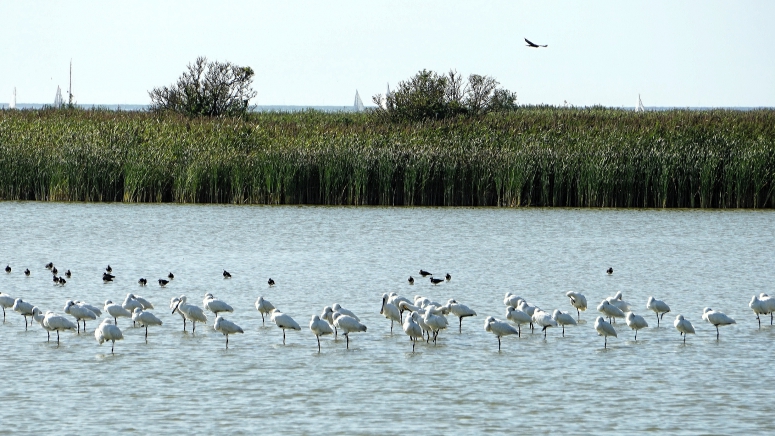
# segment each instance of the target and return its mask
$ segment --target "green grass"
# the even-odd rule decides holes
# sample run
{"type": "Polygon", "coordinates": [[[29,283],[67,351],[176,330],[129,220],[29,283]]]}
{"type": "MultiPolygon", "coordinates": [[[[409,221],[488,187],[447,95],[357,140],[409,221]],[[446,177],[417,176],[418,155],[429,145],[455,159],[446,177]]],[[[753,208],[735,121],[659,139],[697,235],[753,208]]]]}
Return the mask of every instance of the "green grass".
{"type": "Polygon", "coordinates": [[[255,113],[247,119],[190,119],[145,113],[90,110],[0,111],[0,200],[24,200],[292,204],[641,207],[772,208],[775,161],[775,111],[673,111],[640,113],[604,108],[570,109],[528,106],[515,112],[434,122],[395,124],[381,121],[367,114],[306,112],[298,113],[255,113]]]}

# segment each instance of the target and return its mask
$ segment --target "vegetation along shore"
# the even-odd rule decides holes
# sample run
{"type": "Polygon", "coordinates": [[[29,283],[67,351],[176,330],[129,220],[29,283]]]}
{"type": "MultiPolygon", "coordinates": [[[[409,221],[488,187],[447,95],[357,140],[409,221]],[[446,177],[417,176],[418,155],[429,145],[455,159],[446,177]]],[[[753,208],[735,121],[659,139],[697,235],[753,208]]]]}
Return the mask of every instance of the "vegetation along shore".
{"type": "Polygon", "coordinates": [[[172,113],[66,109],[0,111],[0,200],[18,200],[364,205],[467,206],[508,206],[751,208],[773,208],[775,157],[775,111],[680,110],[639,113],[607,108],[520,107],[514,110],[422,121],[388,119],[377,111],[361,113],[250,113],[241,117],[193,118],[172,113]]]}

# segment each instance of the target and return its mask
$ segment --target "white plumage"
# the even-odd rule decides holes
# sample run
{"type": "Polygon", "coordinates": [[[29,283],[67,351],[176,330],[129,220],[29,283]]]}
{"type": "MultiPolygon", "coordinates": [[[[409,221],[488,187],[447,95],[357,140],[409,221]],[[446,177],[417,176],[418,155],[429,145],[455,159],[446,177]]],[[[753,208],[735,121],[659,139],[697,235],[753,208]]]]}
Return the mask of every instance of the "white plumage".
{"type": "Polygon", "coordinates": [[[123,302],[121,306],[129,312],[131,318],[131,315],[137,307],[138,308],[143,309],[143,305],[138,301],[136,300],[134,295],[130,293],[126,297],[123,302]]]}
{"type": "Polygon", "coordinates": [[[20,314],[24,316],[25,322],[25,330],[27,330],[27,317],[32,315],[32,312],[34,307],[32,304],[25,302],[21,299],[17,298],[14,302],[12,309],[20,314]]]}
{"type": "Polygon", "coordinates": [[[264,296],[259,296],[255,303],[256,310],[261,314],[262,320],[262,325],[266,324],[265,323],[265,315],[270,314],[275,307],[272,303],[262,297],[264,296]]]}
{"type": "Polygon", "coordinates": [[[490,316],[485,319],[484,326],[485,331],[490,332],[496,336],[498,340],[498,349],[500,352],[501,346],[501,342],[500,338],[503,336],[511,335],[515,334],[519,335],[519,331],[512,326],[505,322],[498,320],[491,316],[490,316]]]}
{"type": "Polygon", "coordinates": [[[351,311],[342,307],[337,303],[336,303],[332,305],[332,308],[333,312],[338,312],[344,315],[350,316],[350,317],[355,319],[356,321],[360,321],[359,317],[357,316],[351,311]]]}
{"type": "Polygon", "coordinates": [[[433,340],[435,345],[437,340],[438,334],[441,330],[448,328],[448,322],[445,316],[434,314],[432,310],[427,310],[423,316],[423,320],[433,333],[433,340]]]}
{"type": "Polygon", "coordinates": [[[557,327],[558,323],[554,320],[550,314],[540,309],[536,309],[533,314],[532,317],[533,324],[540,326],[546,338],[547,331],[546,330],[551,327],[557,327]]]}
{"type": "Polygon", "coordinates": [[[203,303],[203,307],[208,310],[214,313],[217,317],[219,313],[228,312],[233,312],[234,310],[230,305],[223,301],[216,298],[211,294],[207,293],[204,298],[203,303]]]}
{"type": "Polygon", "coordinates": [[[56,315],[52,312],[48,311],[44,317],[41,323],[44,329],[46,329],[49,334],[52,330],[57,332],[57,342],[59,345],[59,333],[60,331],[76,329],[76,325],[66,318],[62,316],[56,315]]]}
{"type": "Polygon", "coordinates": [[[162,325],[162,321],[152,313],[144,310],[140,308],[135,308],[131,319],[142,327],[145,327],[145,338],[147,342],[148,326],[162,325]]]}
{"type": "Polygon", "coordinates": [[[349,349],[349,333],[354,332],[363,332],[367,331],[367,327],[355,318],[337,311],[334,311],[333,318],[334,325],[338,330],[343,331],[343,335],[346,337],[347,345],[347,349],[349,349]]]}
{"type": "Polygon", "coordinates": [[[75,303],[77,306],[85,308],[91,311],[98,317],[99,317],[103,314],[102,313],[101,309],[95,306],[89,304],[82,301],[76,301],[75,303]]]}
{"type": "Polygon", "coordinates": [[[7,294],[0,292],[0,306],[2,307],[3,313],[3,320],[5,323],[5,309],[8,308],[12,308],[15,301],[15,298],[14,298],[7,294]]]}
{"type": "Polygon", "coordinates": [[[610,323],[605,321],[602,317],[598,316],[596,320],[594,325],[595,329],[599,335],[604,336],[605,340],[604,344],[604,348],[607,348],[607,337],[612,336],[617,338],[617,333],[614,328],[610,323]]]}
{"type": "Polygon", "coordinates": [[[231,334],[239,334],[244,333],[243,329],[235,323],[225,319],[221,316],[217,316],[214,325],[214,329],[219,332],[226,336],[226,348],[228,348],[229,336],[231,334]]]}
{"type": "Polygon", "coordinates": [[[324,335],[333,334],[333,330],[330,325],[326,321],[321,319],[318,315],[314,315],[311,320],[309,326],[310,330],[316,335],[318,346],[318,350],[320,353],[320,336],[324,335]]]}
{"type": "Polygon", "coordinates": [[[532,317],[526,313],[522,311],[511,306],[507,307],[506,319],[511,322],[518,325],[518,336],[521,337],[521,324],[532,324],[532,317]]]}
{"type": "Polygon", "coordinates": [[[420,317],[418,313],[414,312],[407,317],[402,326],[404,331],[409,337],[412,342],[412,350],[414,353],[416,342],[418,338],[423,339],[423,330],[417,322],[416,318],[420,317]]]}
{"type": "Polygon", "coordinates": [[[133,294],[129,294],[132,295],[134,300],[135,300],[141,304],[143,310],[146,311],[144,310],[154,309],[154,307],[152,303],[151,303],[146,299],[140,296],[138,296],[133,294]]]}
{"type": "Polygon", "coordinates": [[[118,326],[117,325],[117,317],[124,317],[131,318],[131,314],[128,310],[117,304],[112,302],[111,300],[106,300],[103,310],[107,313],[114,318],[114,325],[118,326]]]}
{"type": "Polygon", "coordinates": [[[631,307],[629,303],[623,300],[623,296],[621,290],[612,297],[608,297],[606,300],[611,304],[615,306],[620,309],[623,313],[630,311],[630,307],[631,307]]]}
{"type": "Polygon", "coordinates": [[[561,311],[559,309],[555,309],[552,314],[552,318],[555,320],[558,325],[562,326],[562,333],[564,338],[564,329],[566,325],[577,325],[576,320],[572,318],[572,315],[561,311]]]}
{"type": "Polygon", "coordinates": [[[270,319],[275,323],[277,327],[282,329],[283,333],[283,344],[285,344],[285,332],[287,329],[296,330],[301,330],[299,324],[290,316],[281,312],[277,309],[273,309],[271,313],[270,319]]]}
{"type": "Polygon", "coordinates": [[[603,300],[597,308],[598,312],[602,313],[608,317],[609,321],[613,318],[624,318],[625,316],[622,310],[612,304],[607,300],[603,300]]]}
{"type": "Polygon", "coordinates": [[[634,314],[633,312],[628,312],[626,315],[625,320],[628,327],[635,331],[635,339],[637,342],[637,334],[638,330],[648,327],[648,323],[642,316],[634,314]]]}
{"type": "Polygon", "coordinates": [[[115,353],[114,352],[115,341],[119,340],[123,340],[123,335],[120,329],[115,325],[110,323],[109,319],[104,319],[95,331],[94,333],[96,339],[100,345],[106,341],[112,341],[111,353],[115,353]]]}
{"type": "Polygon", "coordinates": [[[646,309],[650,310],[655,312],[657,316],[658,326],[659,328],[660,321],[664,314],[670,312],[670,307],[664,301],[656,299],[651,295],[647,301],[646,309]]]}
{"type": "Polygon", "coordinates": [[[707,306],[703,311],[702,319],[706,320],[708,322],[716,327],[717,331],[717,340],[719,337],[719,332],[718,327],[727,325],[736,324],[736,321],[722,312],[718,311],[715,311],[707,306]]]}
{"type": "Polygon", "coordinates": [[[476,316],[477,315],[475,311],[467,306],[459,303],[455,299],[450,299],[445,307],[449,313],[459,318],[459,333],[462,333],[462,322],[463,318],[468,317],[476,316]]]}
{"type": "Polygon", "coordinates": [[[587,302],[586,297],[582,294],[577,292],[571,291],[567,291],[566,295],[570,300],[572,306],[577,309],[577,318],[580,318],[580,311],[586,311],[587,307],[587,302]]]}
{"type": "Polygon", "coordinates": [[[76,305],[72,300],[66,302],[64,309],[65,313],[70,315],[76,319],[77,332],[80,333],[80,322],[83,321],[84,325],[84,331],[86,331],[85,323],[87,319],[90,320],[97,320],[97,315],[92,311],[83,306],[76,305]]]}
{"type": "Polygon", "coordinates": [[[388,302],[389,297],[387,294],[383,294],[382,302],[382,306],[380,312],[384,317],[391,321],[390,328],[391,335],[393,331],[393,326],[394,322],[401,322],[401,315],[399,309],[392,303],[388,302]]]}
{"type": "Polygon", "coordinates": [[[687,334],[695,334],[695,330],[691,322],[685,319],[682,314],[678,314],[674,322],[674,326],[679,332],[683,337],[683,341],[685,345],[685,343],[687,334]]]}
{"type": "Polygon", "coordinates": [[[758,296],[754,295],[749,305],[749,306],[753,311],[756,316],[760,329],[761,325],[760,315],[771,314],[771,326],[773,323],[773,312],[775,312],[775,298],[771,297],[764,293],[762,293],[758,296]]]}
{"type": "Polygon", "coordinates": [[[518,305],[521,300],[525,300],[521,297],[513,294],[509,292],[508,291],[505,295],[503,302],[505,306],[517,308],[518,305]]]}
{"type": "Polygon", "coordinates": [[[184,332],[186,329],[186,320],[191,321],[192,323],[192,332],[195,332],[195,328],[196,322],[206,323],[207,319],[202,308],[191,304],[187,303],[187,298],[185,295],[181,295],[172,311],[173,314],[176,310],[184,316],[184,332]]]}

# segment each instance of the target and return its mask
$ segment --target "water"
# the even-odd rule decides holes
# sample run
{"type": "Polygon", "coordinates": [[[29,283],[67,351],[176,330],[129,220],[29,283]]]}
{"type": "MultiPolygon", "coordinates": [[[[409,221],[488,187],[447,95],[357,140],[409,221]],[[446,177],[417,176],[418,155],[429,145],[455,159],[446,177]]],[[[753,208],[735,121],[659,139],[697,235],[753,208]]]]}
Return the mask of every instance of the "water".
{"type": "Polygon", "coordinates": [[[111,356],[109,344],[98,345],[92,333],[96,322],[87,322],[88,334],[63,333],[61,345],[46,342],[46,334],[37,324],[25,332],[22,317],[10,310],[0,330],[2,432],[75,433],[115,432],[154,433],[256,433],[261,432],[361,434],[523,432],[603,433],[646,432],[671,433],[761,433],[775,430],[769,387],[775,385],[771,348],[775,333],[768,320],[760,331],[748,304],[752,295],[772,291],[775,232],[773,212],[522,209],[364,208],[21,203],[0,202],[0,263],[14,267],[10,276],[0,272],[0,290],[60,314],[67,299],[82,299],[99,306],[107,299],[121,302],[129,291],[151,300],[165,325],[150,329],[147,345],[141,329],[120,318],[125,337],[111,356]],[[391,337],[389,322],[379,315],[381,294],[392,290],[409,297],[420,294],[442,303],[452,297],[476,310],[480,316],[464,320],[462,336],[454,328],[440,333],[438,346],[418,344],[416,354],[398,324],[391,337]],[[568,289],[584,292],[591,307],[562,339],[560,330],[550,330],[546,342],[539,333],[505,338],[499,353],[496,338],[482,329],[486,315],[506,319],[502,296],[509,290],[546,309],[573,310],[564,294],[568,289]],[[621,323],[607,350],[593,328],[595,305],[618,290],[654,327],[656,317],[644,307],[649,295],[668,301],[672,309],[659,328],[642,329],[634,343],[632,332],[621,323]],[[211,292],[237,308],[228,318],[245,328],[245,334],[233,336],[226,351],[224,337],[205,325],[183,334],[181,319],[167,308],[170,297],[183,294],[199,306],[204,292],[211,292]],[[310,317],[336,301],[357,313],[370,330],[353,335],[348,352],[343,341],[324,338],[320,355],[308,326],[310,317]],[[289,332],[285,347],[278,328],[263,325],[252,303],[261,294],[302,325],[302,332],[289,332]],[[735,317],[739,324],[722,328],[720,341],[700,316],[706,305],[735,317]],[[684,347],[671,323],[680,312],[698,329],[684,347]],[[74,273],[64,288],[52,285],[46,262],[74,273]],[[435,287],[416,273],[421,267],[453,280],[435,287]],[[117,281],[103,285],[100,272],[110,263],[117,281]],[[155,281],[173,271],[176,279],[163,290],[155,281]],[[146,289],[136,285],[139,277],[150,279],[146,289]],[[221,278],[223,268],[234,274],[230,281],[221,278]],[[410,274],[418,280],[413,287],[405,282],[410,274]],[[270,276],[278,282],[272,289],[265,284],[270,276]],[[610,265],[616,270],[611,277],[603,273],[610,265]],[[24,268],[32,269],[32,278],[23,277],[24,268]]]}

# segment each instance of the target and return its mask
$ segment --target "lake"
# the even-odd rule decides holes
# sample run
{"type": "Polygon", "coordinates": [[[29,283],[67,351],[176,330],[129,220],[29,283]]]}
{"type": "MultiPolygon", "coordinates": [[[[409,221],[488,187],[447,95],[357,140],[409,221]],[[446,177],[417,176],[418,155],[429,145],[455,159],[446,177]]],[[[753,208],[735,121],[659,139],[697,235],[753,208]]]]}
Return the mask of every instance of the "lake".
{"type": "Polygon", "coordinates": [[[37,323],[25,331],[23,317],[9,309],[0,333],[2,346],[0,398],[3,414],[0,432],[73,433],[272,433],[305,434],[596,433],[622,434],[626,432],[737,434],[775,432],[775,410],[769,389],[775,385],[771,349],[775,331],[766,317],[760,330],[748,304],[753,294],[775,292],[775,213],[768,211],[322,207],[0,202],[0,263],[14,268],[11,274],[0,273],[0,291],[61,314],[66,300],[83,300],[100,307],[107,298],[120,303],[129,292],[151,300],[165,325],[149,329],[148,342],[126,317],[117,321],[125,336],[110,354],[110,343],[99,346],[92,333],[98,322],[87,322],[88,334],[62,333],[59,347],[37,323]],[[442,303],[452,298],[475,309],[479,316],[464,319],[460,335],[454,317],[435,345],[418,343],[416,353],[398,324],[390,335],[390,322],[378,314],[384,292],[425,296],[442,303]],[[504,293],[512,292],[549,311],[556,308],[576,314],[564,294],[571,289],[585,294],[590,306],[576,327],[549,330],[546,341],[538,330],[504,338],[500,353],[494,336],[482,328],[487,315],[505,320],[504,293]],[[211,323],[183,333],[181,318],[167,307],[171,297],[183,294],[200,307],[207,291],[235,307],[227,317],[246,331],[230,337],[228,350],[211,323]],[[619,291],[650,324],[634,341],[632,331],[620,320],[606,350],[593,327],[599,301],[619,291]],[[321,353],[308,326],[311,316],[336,302],[357,313],[369,331],[351,335],[349,351],[343,339],[321,338],[321,353]],[[280,329],[262,319],[252,304],[261,295],[302,325],[302,332],[289,331],[284,346],[280,329]],[[700,319],[706,305],[736,318],[737,324],[722,328],[719,341],[714,327],[700,319]],[[645,305],[651,295],[672,306],[659,328],[645,305]],[[698,330],[684,345],[672,323],[682,313],[698,330]],[[74,274],[64,287],[54,285],[45,263],[74,274]],[[417,274],[420,268],[453,278],[435,287],[417,274]],[[101,273],[109,263],[117,279],[103,284],[101,273]],[[176,278],[163,289],[155,281],[171,272],[176,278]],[[150,280],[146,288],[136,284],[140,276],[150,280]],[[234,278],[221,278],[225,268],[234,278]]]}

